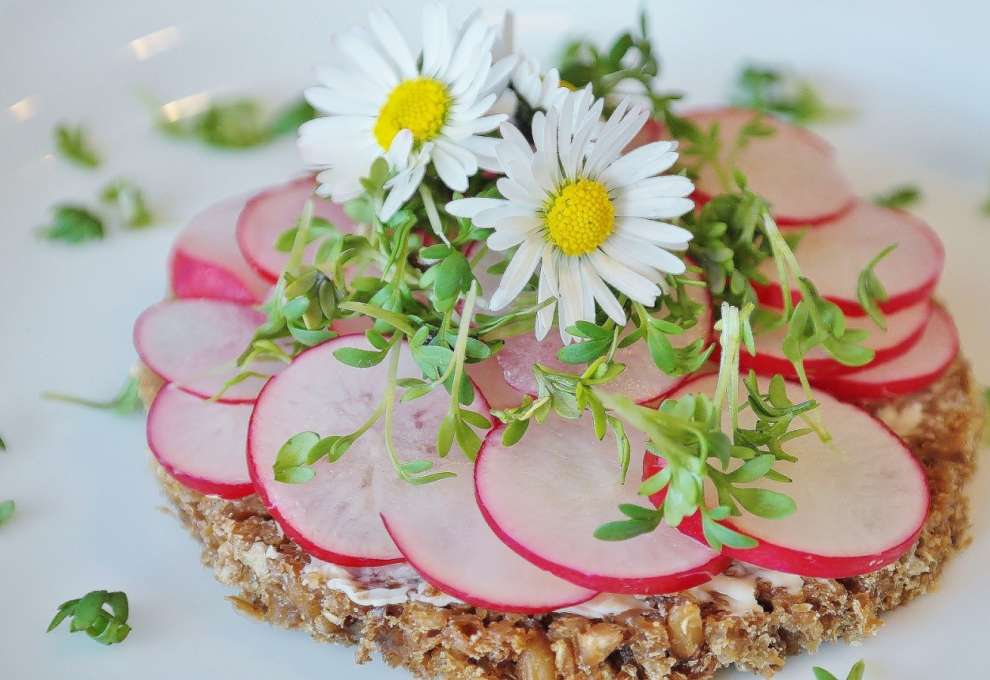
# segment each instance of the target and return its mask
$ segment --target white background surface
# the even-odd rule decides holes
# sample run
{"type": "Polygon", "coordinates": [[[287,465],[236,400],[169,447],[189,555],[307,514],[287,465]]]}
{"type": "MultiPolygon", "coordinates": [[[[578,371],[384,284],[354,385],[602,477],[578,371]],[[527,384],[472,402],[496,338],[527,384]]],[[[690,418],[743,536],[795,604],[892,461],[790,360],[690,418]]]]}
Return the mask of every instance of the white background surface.
{"type": "MultiPolygon", "coordinates": [[[[379,663],[355,668],[351,650],[314,644],[304,634],[273,629],[233,614],[222,587],[198,563],[199,548],[160,506],[163,502],[148,469],[141,417],[126,419],[41,401],[40,391],[56,389],[97,397],[113,395],[135,358],[129,337],[133,318],[164,293],[166,250],[177,229],[198,209],[219,198],[284,179],[299,169],[291,140],[262,150],[223,153],[163,138],[153,130],[137,94],[143,87],[165,101],[205,91],[260,93],[280,102],[295,95],[329,54],[328,35],[362,18],[355,2],[133,2],[43,2],[27,0],[0,4],[0,367],[0,431],[10,450],[0,454],[0,499],[16,498],[18,513],[0,532],[0,676],[6,680],[74,678],[403,678],[379,663]],[[32,234],[58,200],[92,201],[105,180],[126,175],[144,186],[163,224],[143,233],[114,233],[104,242],[74,248],[40,241],[32,234]],[[122,589],[131,597],[133,633],[125,644],[108,649],[63,629],[46,637],[43,631],[59,602],[97,588],[122,589]],[[85,122],[106,163],[96,172],[85,172],[52,157],[52,128],[57,121],[85,122]],[[172,25],[179,39],[172,49],[139,61],[128,42],[172,25]]],[[[990,15],[983,2],[738,2],[670,0],[650,3],[657,45],[665,56],[665,81],[700,105],[725,100],[734,73],[743,59],[785,64],[820,85],[829,100],[858,111],[853,121],[820,129],[838,147],[841,163],[866,195],[906,180],[921,183],[926,200],[918,210],[947,242],[948,266],[940,291],[954,313],[979,379],[990,383],[987,262],[990,257],[990,221],[976,210],[990,189],[990,52],[986,36],[990,15]]],[[[988,587],[990,470],[984,465],[972,489],[976,541],[946,572],[942,591],[895,612],[879,636],[858,648],[829,647],[813,660],[840,673],[864,656],[869,680],[984,676],[986,666],[988,587]]],[[[635,4],[618,0],[595,3],[532,1],[485,4],[494,16],[507,4],[517,6],[517,42],[531,55],[546,59],[566,34],[578,30],[605,39],[634,21],[635,4]]],[[[392,3],[401,24],[418,35],[418,2],[392,3]]],[[[798,657],[779,678],[809,679],[812,660],[798,657]]]]}

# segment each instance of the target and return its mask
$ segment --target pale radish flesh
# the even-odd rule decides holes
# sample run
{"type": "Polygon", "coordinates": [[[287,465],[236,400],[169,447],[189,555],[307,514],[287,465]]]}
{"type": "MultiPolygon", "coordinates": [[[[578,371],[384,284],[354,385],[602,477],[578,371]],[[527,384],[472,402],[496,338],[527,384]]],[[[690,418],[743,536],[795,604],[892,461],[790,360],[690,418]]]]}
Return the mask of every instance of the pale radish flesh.
{"type": "Polygon", "coordinates": [[[596,527],[621,517],[617,507],[625,502],[644,506],[646,500],[637,494],[638,482],[636,471],[641,469],[646,443],[638,431],[630,430],[632,457],[628,479],[621,484],[614,440],[609,437],[602,442],[596,438],[588,417],[576,423],[553,417],[543,424],[532,424],[521,444],[509,448],[501,445],[501,431],[490,434],[476,463],[475,480],[478,503],[494,532],[511,548],[536,565],[579,585],[609,593],[652,594],[676,592],[704,583],[723,571],[730,560],[663,523],[655,531],[622,541],[604,541],[593,537],[596,527]]]}
{"type": "MultiPolygon", "coordinates": [[[[517,391],[535,396],[537,392],[537,383],[532,368],[538,363],[552,370],[580,372],[585,366],[565,363],[556,357],[563,345],[555,327],[544,340],[537,340],[533,333],[529,332],[508,338],[496,357],[502,369],[507,383],[517,391]]],[[[626,348],[619,348],[614,355],[616,361],[625,365],[623,373],[603,387],[606,391],[622,394],[639,403],[644,403],[654,400],[675,389],[686,378],[668,375],[658,369],[651,356],[646,342],[641,340],[626,348]]],[[[682,334],[670,336],[671,344],[676,347],[683,347],[699,339],[707,342],[710,338],[713,323],[710,300],[706,288],[692,286],[687,289],[690,297],[703,306],[698,322],[682,334]]],[[[627,327],[627,333],[633,329],[631,321],[627,327]]]]}
{"type": "MultiPolygon", "coordinates": [[[[869,317],[847,317],[846,322],[847,328],[867,330],[870,334],[863,344],[875,351],[874,361],[867,366],[875,367],[897,358],[910,350],[919,340],[931,315],[933,305],[928,299],[917,304],[886,316],[887,331],[879,329],[869,317]]],[[[763,375],[778,373],[787,377],[795,377],[795,371],[783,352],[782,345],[786,332],[786,326],[767,332],[759,333],[755,336],[757,355],[753,357],[745,351],[741,352],[740,363],[744,369],[752,369],[763,375]]],[[[853,372],[864,367],[846,366],[833,359],[819,346],[807,353],[804,362],[808,376],[822,379],[853,372]]]]}
{"type": "MultiPolygon", "coordinates": [[[[380,404],[386,384],[387,360],[371,368],[355,368],[337,361],[332,352],[345,347],[371,348],[362,336],[348,336],[332,340],[300,354],[291,365],[270,381],[258,398],[249,430],[248,466],[258,494],[285,531],[303,549],[321,559],[340,564],[356,566],[392,563],[404,559],[381,524],[379,515],[386,503],[400,494],[408,483],[400,480],[386,452],[383,421],[379,419],[336,463],[323,459],[314,465],[315,477],[306,483],[290,484],[275,480],[273,467],[280,449],[290,437],[309,430],[322,436],[345,435],[357,431],[380,404]]],[[[449,396],[441,389],[414,401],[395,405],[393,437],[399,455],[405,458],[434,458],[436,432],[447,411],[449,396]]],[[[419,377],[422,373],[404,349],[398,367],[398,377],[419,377]]]]}
{"type": "Polygon", "coordinates": [[[841,398],[855,400],[886,399],[913,393],[925,389],[942,376],[957,356],[959,349],[958,333],[950,316],[942,307],[936,307],[919,341],[903,355],[883,364],[816,383],[817,386],[841,398]]]}
{"type": "MultiPolygon", "coordinates": [[[[767,200],[778,223],[782,226],[824,224],[836,219],[853,206],[854,196],[851,186],[838,167],[832,149],[826,142],[809,131],[766,115],[759,117],[762,125],[774,128],[771,136],[753,138],[740,150],[733,152],[738,133],[759,114],[749,109],[719,108],[688,113],[686,117],[706,131],[715,123],[719,124],[720,158],[723,166],[733,165],[747,177],[747,187],[767,200]],[[734,163],[728,158],[734,154],[734,163]]],[[[711,163],[705,163],[695,184],[697,197],[700,203],[729,190],[711,163]]]]}
{"type": "Polygon", "coordinates": [[[228,404],[212,402],[190,394],[170,383],[161,388],[149,410],[146,429],[148,445],[158,461],[172,476],[185,486],[200,492],[231,499],[240,498],[253,493],[253,486],[248,473],[246,458],[247,432],[253,406],[249,404],[228,404]]]}
{"type": "Polygon", "coordinates": [[[180,233],[173,246],[169,263],[171,290],[177,298],[210,298],[250,304],[262,301],[270,286],[246,261],[238,248],[235,233],[238,217],[246,202],[245,197],[232,197],[217,203],[198,213],[180,233]]]}
{"type": "MultiPolygon", "coordinates": [[[[134,343],[140,358],[153,372],[191,394],[206,398],[213,397],[222,390],[226,382],[242,371],[234,362],[249,344],[257,327],[264,322],[265,316],[250,306],[226,301],[205,299],[180,299],[160,302],[144,311],[135,322],[134,343]]],[[[225,391],[219,401],[231,403],[253,402],[266,378],[251,377],[225,391]]],[[[251,365],[250,369],[267,375],[278,371],[284,364],[272,361],[251,365]]]]}
{"type": "Polygon", "coordinates": [[[504,409],[518,406],[525,396],[508,384],[496,358],[490,358],[482,362],[467,365],[466,370],[469,376],[490,407],[494,409],[504,409]]]}
{"type": "Polygon", "coordinates": [[[424,579],[439,589],[469,604],[494,610],[525,614],[538,614],[582,603],[594,597],[598,591],[573,584],[535,566],[505,545],[491,530],[478,507],[473,479],[473,463],[454,450],[443,464],[444,469],[455,472],[457,476],[424,486],[407,485],[398,491],[382,514],[382,521],[404,556],[424,579]]]}
{"type": "MultiPolygon", "coordinates": [[[[724,548],[722,552],[739,560],[765,568],[811,577],[843,578],[872,572],[900,558],[915,542],[927,517],[930,499],[924,469],[900,439],[882,423],[860,408],[840,401],[816,388],[812,397],[820,404],[815,412],[833,437],[830,443],[823,443],[814,433],[788,440],[783,449],[799,459],[796,463],[778,462],[774,468],[794,481],[787,483],[761,479],[758,486],[787,494],[796,501],[796,512],[782,519],[764,519],[747,513],[725,520],[725,524],[759,541],[758,547],[747,549],[724,548]]],[[[674,395],[715,392],[716,377],[710,375],[687,383],[674,395]]],[[[684,520],[679,528],[694,538],[704,540],[697,513],[684,520]]],[[[790,398],[796,402],[805,398],[800,386],[792,383],[787,385],[790,398]]],[[[741,427],[752,427],[753,415],[748,408],[740,413],[741,427]]],[[[709,506],[717,504],[713,489],[708,487],[706,495],[709,506]]],[[[803,427],[803,422],[795,421],[793,428],[803,427]]]]}
{"type": "MultiPolygon", "coordinates": [[[[941,274],[944,261],[944,250],[938,237],[927,224],[904,212],[881,207],[859,200],[853,209],[824,228],[809,230],[801,239],[795,252],[803,274],[816,283],[819,293],[836,304],[848,315],[864,316],[865,312],[857,300],[857,283],[859,275],[882,250],[895,243],[897,247],[877,264],[874,271],[887,292],[887,299],[878,303],[882,311],[892,313],[921,302],[929,297],[941,274]]],[[[779,308],[783,305],[782,291],[777,282],[777,272],[773,261],[768,259],[761,265],[760,273],[770,281],[769,285],[754,284],[762,303],[779,308]]],[[[799,294],[791,290],[793,299],[799,299],[799,294]]]]}
{"type": "MultiPolygon", "coordinates": [[[[283,185],[272,187],[257,194],[248,200],[237,221],[236,230],[236,240],[244,257],[264,279],[272,283],[277,280],[289,259],[289,253],[276,249],[276,242],[281,234],[296,225],[308,200],[313,201],[313,215],[327,220],[345,234],[354,231],[354,224],[340,206],[318,196],[314,192],[317,185],[312,177],[306,176],[283,185]]],[[[306,251],[305,262],[310,262],[319,245],[318,241],[310,244],[306,251]]]]}

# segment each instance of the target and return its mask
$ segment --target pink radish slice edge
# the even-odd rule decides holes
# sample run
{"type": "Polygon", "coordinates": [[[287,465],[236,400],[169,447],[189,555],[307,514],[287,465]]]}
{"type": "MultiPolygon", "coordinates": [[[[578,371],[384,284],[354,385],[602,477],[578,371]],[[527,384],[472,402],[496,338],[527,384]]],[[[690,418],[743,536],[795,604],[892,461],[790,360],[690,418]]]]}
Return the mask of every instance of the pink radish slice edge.
{"type": "MultiPolygon", "coordinates": [[[[273,464],[282,445],[292,436],[309,430],[324,436],[346,434],[356,431],[378,406],[386,380],[387,362],[365,369],[352,368],[335,359],[333,352],[344,347],[371,348],[362,335],[338,337],[300,354],[285,370],[268,382],[258,398],[248,433],[248,467],[257,493],[286,534],[312,556],[344,566],[375,566],[405,561],[378,519],[384,503],[398,494],[406,483],[399,480],[385,451],[381,419],[334,464],[323,459],[314,466],[316,477],[302,484],[288,484],[274,480],[273,464]]],[[[432,450],[437,428],[446,413],[449,397],[435,392],[420,399],[396,406],[393,437],[400,454],[410,455],[432,450]]],[[[399,364],[399,377],[417,377],[421,373],[406,351],[399,364]]]]}
{"type": "Polygon", "coordinates": [[[950,316],[942,307],[936,307],[918,343],[902,356],[884,364],[816,383],[816,387],[823,389],[840,398],[853,400],[868,399],[885,399],[913,393],[925,389],[942,376],[955,359],[959,351],[958,333],[950,316]]]}
{"type": "MultiPolygon", "coordinates": [[[[163,379],[196,396],[210,398],[221,390],[226,381],[239,373],[235,360],[249,344],[257,328],[266,318],[252,307],[227,301],[204,299],[175,299],[161,302],[145,310],[137,319],[134,329],[134,343],[141,361],[163,379]]],[[[244,403],[254,401],[264,381],[258,378],[251,378],[230,388],[219,401],[223,403],[244,403]]],[[[251,368],[260,371],[274,372],[282,368],[280,363],[268,362],[251,368]]]]}
{"type": "MultiPolygon", "coordinates": [[[[819,286],[819,292],[849,315],[864,316],[865,312],[856,299],[857,276],[879,252],[891,244],[897,244],[897,248],[878,264],[875,271],[888,293],[888,299],[878,304],[885,313],[894,313],[927,299],[936,286],[944,267],[944,249],[939,238],[927,224],[905,212],[881,207],[859,200],[851,211],[824,229],[810,231],[803,236],[795,252],[804,274],[819,286]]],[[[761,300],[766,305],[778,308],[783,307],[783,292],[776,281],[777,273],[772,261],[766,260],[759,270],[771,282],[767,285],[753,284],[761,300]]],[[[796,291],[790,291],[795,301],[801,298],[796,291]]]]}
{"type": "Polygon", "coordinates": [[[192,395],[171,384],[162,387],[151,406],[147,418],[147,441],[152,453],[169,474],[186,487],[205,494],[231,499],[241,498],[254,493],[254,488],[248,473],[245,456],[248,424],[253,407],[249,404],[227,404],[211,402],[192,395]]]}
{"type": "MultiPolygon", "coordinates": [[[[262,191],[248,200],[240,214],[236,226],[236,241],[244,257],[260,276],[274,284],[277,280],[289,259],[289,254],[277,250],[275,246],[278,237],[287,230],[295,226],[307,200],[313,199],[314,216],[324,218],[345,232],[352,232],[355,226],[341,207],[315,195],[316,182],[311,176],[305,176],[290,182],[262,191]]],[[[320,243],[314,241],[307,250],[307,261],[312,258],[320,243]]]]}
{"type": "Polygon", "coordinates": [[[516,554],[492,532],[476,502],[473,478],[473,463],[457,451],[452,451],[442,467],[458,476],[423,486],[407,485],[401,488],[381,514],[382,522],[398,548],[423,579],[444,592],[474,606],[500,611],[524,614],[539,614],[580,604],[593,598],[599,591],[575,584],[549,573],[516,554]]]}
{"type": "MultiPolygon", "coordinates": [[[[552,369],[573,371],[582,365],[567,364],[557,359],[557,353],[563,346],[556,328],[552,328],[548,336],[540,342],[531,332],[509,338],[495,357],[502,369],[507,384],[519,392],[535,397],[538,389],[532,368],[537,362],[552,369]]],[[[660,371],[653,362],[646,343],[641,341],[627,348],[616,350],[615,359],[626,366],[622,374],[605,386],[608,391],[624,395],[638,403],[648,403],[662,397],[675,389],[685,380],[685,376],[670,376],[660,371]]],[[[688,293],[693,299],[704,304],[704,309],[696,325],[681,335],[671,337],[673,346],[682,347],[698,339],[711,342],[713,325],[711,299],[707,288],[691,287],[688,293]]]]}
{"type": "MultiPolygon", "coordinates": [[[[797,503],[797,512],[783,519],[762,519],[749,514],[726,520],[725,524],[760,541],[754,549],[723,548],[724,554],[757,566],[808,577],[845,578],[872,572],[897,560],[916,542],[929,513],[930,495],[923,467],[901,440],[883,424],[858,407],[840,401],[820,390],[814,390],[814,397],[820,404],[817,412],[834,438],[831,445],[822,444],[813,434],[791,440],[784,449],[800,459],[795,463],[778,462],[776,469],[794,480],[791,484],[761,480],[760,486],[791,495],[797,503]]],[[[675,395],[713,392],[717,378],[710,376],[688,382],[675,395]]],[[[699,514],[684,519],[679,529],[693,538],[704,541],[699,514]]],[[[803,399],[799,385],[788,385],[793,400],[803,399]]],[[[749,426],[752,416],[745,411],[741,415],[744,426],[749,426]]],[[[647,469],[648,475],[663,465],[655,461],[647,469]]],[[[708,488],[709,505],[715,502],[713,489],[708,488]]]]}
{"type": "MultiPolygon", "coordinates": [[[[776,130],[770,137],[753,139],[737,156],[736,165],[747,177],[749,187],[769,201],[779,226],[815,226],[829,223],[839,218],[854,206],[855,200],[852,188],[837,166],[832,149],[824,140],[807,130],[784,122],[771,116],[763,116],[762,121],[776,130]]],[[[723,149],[731,149],[740,129],[757,115],[754,111],[728,107],[689,112],[684,116],[705,129],[713,123],[719,123],[723,149]]],[[[716,172],[707,164],[700,172],[696,185],[695,199],[701,205],[722,191],[716,172]]]]}
{"type": "Polygon", "coordinates": [[[533,424],[522,445],[503,447],[500,429],[489,433],[475,466],[475,488],[478,504],[489,526],[504,543],[533,564],[575,584],[605,592],[627,594],[656,594],[676,592],[700,585],[723,571],[732,560],[663,524],[653,532],[624,541],[608,542],[594,538],[594,531],[600,525],[620,517],[617,507],[622,503],[643,504],[645,500],[636,493],[638,486],[635,471],[641,469],[645,443],[635,430],[630,432],[634,454],[630,467],[633,471],[624,485],[619,485],[614,441],[597,441],[588,419],[575,423],[553,418],[542,424],[533,424]]]}
{"type": "Polygon", "coordinates": [[[217,203],[198,213],[180,233],[174,243],[169,262],[171,289],[177,298],[210,298],[250,304],[260,302],[268,292],[269,284],[258,275],[245,260],[238,249],[235,234],[237,219],[246,201],[244,197],[233,197],[217,203]]]}
{"type": "MultiPolygon", "coordinates": [[[[909,351],[920,339],[932,313],[933,305],[928,299],[918,304],[886,316],[887,330],[882,332],[868,317],[847,317],[847,327],[867,329],[871,334],[863,344],[875,350],[874,360],[868,367],[873,368],[893,360],[909,351]]],[[[789,360],[784,356],[781,346],[785,332],[783,328],[755,336],[757,355],[752,357],[744,350],[740,356],[740,366],[746,370],[752,369],[763,376],[778,373],[786,377],[795,377],[795,372],[789,360]]],[[[816,379],[825,379],[858,371],[864,368],[844,365],[831,358],[819,347],[809,353],[805,360],[805,368],[809,376],[816,379]]]]}

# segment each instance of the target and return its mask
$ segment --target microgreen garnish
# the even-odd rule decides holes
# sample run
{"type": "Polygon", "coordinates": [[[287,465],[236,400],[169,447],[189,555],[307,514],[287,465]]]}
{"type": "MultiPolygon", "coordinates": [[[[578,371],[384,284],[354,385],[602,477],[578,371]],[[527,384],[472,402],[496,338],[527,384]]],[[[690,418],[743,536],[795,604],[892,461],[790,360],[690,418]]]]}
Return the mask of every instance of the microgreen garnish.
{"type": "Polygon", "coordinates": [[[40,229],[39,234],[46,239],[62,241],[67,243],[76,244],[92,240],[101,240],[105,234],[103,221],[85,207],[68,204],[60,204],[53,209],[53,218],[51,224],[40,229]]]}
{"type": "Polygon", "coordinates": [[[986,200],[981,204],[980,209],[981,213],[985,216],[990,217],[990,196],[988,196],[986,200]]]}
{"type": "Polygon", "coordinates": [[[265,145],[278,137],[294,132],[303,123],[315,115],[313,108],[305,101],[294,102],[273,114],[269,114],[262,102],[252,98],[238,98],[210,104],[205,110],[193,116],[176,120],[159,119],[157,125],[162,131],[171,136],[189,139],[196,139],[208,146],[226,149],[245,149],[265,145]]]}
{"type": "Polygon", "coordinates": [[[107,401],[94,400],[52,391],[43,393],[43,398],[86,407],[96,409],[111,411],[119,415],[127,415],[143,410],[143,404],[140,398],[137,378],[131,377],[125,383],[116,396],[107,401]]]}
{"type": "Polygon", "coordinates": [[[665,120],[672,116],[669,106],[683,96],[678,93],[662,93],[655,90],[655,82],[661,73],[661,65],[648,32],[648,16],[645,10],[640,13],[636,29],[622,33],[605,49],[600,49],[592,41],[585,39],[574,39],[566,44],[559,60],[559,70],[562,81],[579,88],[590,83],[596,97],[613,98],[629,93],[625,88],[632,84],[638,85],[636,92],[648,98],[653,108],[654,118],[665,120]]]}
{"type": "Polygon", "coordinates": [[[917,205],[922,199],[922,194],[921,190],[917,185],[911,184],[905,184],[896,186],[885,192],[879,193],[872,197],[873,203],[882,207],[897,209],[906,209],[917,205]]]}
{"type": "MultiPolygon", "coordinates": [[[[865,670],[865,662],[859,659],[852,667],[846,677],[846,680],[862,680],[865,670]]],[[[838,680],[838,678],[826,669],[816,666],[812,669],[816,680],[838,680]]]]}
{"type": "Polygon", "coordinates": [[[803,125],[832,120],[845,113],[827,106],[815,89],[807,82],[787,77],[779,70],[760,66],[748,65],[743,68],[737,77],[732,102],[735,106],[753,109],[778,116],[798,125],[803,125]]]}
{"type": "Polygon", "coordinates": [[[101,590],[91,592],[78,599],[71,600],[60,605],[56,614],[47,628],[47,633],[55,630],[67,617],[71,617],[70,626],[70,633],[83,631],[91,638],[105,645],[110,645],[122,642],[126,639],[131,630],[127,622],[129,614],[128,600],[126,594],[120,591],[110,592],[101,590]]]}
{"type": "Polygon", "coordinates": [[[11,500],[0,501],[0,526],[7,522],[15,512],[16,506],[15,501],[11,500]]]}
{"type": "Polygon", "coordinates": [[[113,208],[119,213],[121,221],[127,228],[138,229],[150,225],[153,221],[153,217],[148,207],[142,190],[131,181],[124,179],[117,179],[108,184],[101,190],[100,197],[101,202],[113,208]]]}
{"type": "Polygon", "coordinates": [[[878,303],[888,299],[887,293],[882,283],[876,275],[875,270],[876,265],[898,247],[896,243],[884,248],[873,258],[859,275],[857,283],[857,299],[866,313],[880,329],[886,330],[886,321],[878,303]]]}
{"type": "Polygon", "coordinates": [[[65,124],[58,124],[54,130],[56,148],[57,152],[66,159],[78,165],[89,168],[97,168],[100,163],[100,158],[91,145],[82,126],[72,126],[65,124]]]}
{"type": "Polygon", "coordinates": [[[7,450],[7,446],[5,441],[1,435],[0,438],[0,451],[5,451],[7,450]]]}

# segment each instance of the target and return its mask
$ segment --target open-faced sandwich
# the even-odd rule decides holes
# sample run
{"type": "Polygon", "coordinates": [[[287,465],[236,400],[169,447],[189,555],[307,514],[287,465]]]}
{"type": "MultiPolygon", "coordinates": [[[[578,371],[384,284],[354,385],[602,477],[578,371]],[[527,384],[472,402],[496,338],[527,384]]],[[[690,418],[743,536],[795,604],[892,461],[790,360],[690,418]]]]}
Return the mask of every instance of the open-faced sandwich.
{"type": "Polygon", "coordinates": [[[672,100],[649,89],[657,66],[643,34],[619,41],[617,75],[586,68],[542,72],[476,16],[457,26],[438,5],[425,9],[421,51],[413,51],[386,12],[371,13],[369,30],[347,31],[336,40],[342,57],[305,96],[322,115],[301,127],[299,144],[310,175],[205,209],[178,237],[170,263],[171,296],[146,310],[134,326],[142,393],[150,405],[147,432],[161,483],[221,581],[237,588],[236,608],[277,624],[305,629],[316,639],[357,645],[359,661],[376,654],[421,676],[459,678],[705,678],[730,665],[770,675],[791,655],[833,639],[856,641],[878,630],[881,613],[931,589],[947,559],[967,542],[965,495],[983,415],[950,315],[933,297],[944,255],[934,231],[914,216],[857,199],[822,139],[781,119],[743,108],[672,112],[672,100]],[[647,86],[631,98],[618,97],[610,84],[623,78],[647,86]]]}

